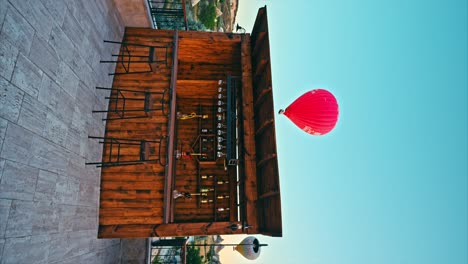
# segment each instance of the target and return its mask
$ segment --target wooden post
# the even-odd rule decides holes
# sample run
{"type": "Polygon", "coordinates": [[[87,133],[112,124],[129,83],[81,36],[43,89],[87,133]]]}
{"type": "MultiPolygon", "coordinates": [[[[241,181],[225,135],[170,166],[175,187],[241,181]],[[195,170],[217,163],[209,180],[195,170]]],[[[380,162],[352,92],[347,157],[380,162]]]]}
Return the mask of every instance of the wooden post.
{"type": "Polygon", "coordinates": [[[169,135],[168,152],[168,161],[166,169],[166,174],[164,192],[164,223],[168,223],[171,221],[172,209],[172,204],[173,200],[172,195],[172,188],[174,176],[174,153],[175,135],[176,110],[177,75],[178,63],[178,31],[174,31],[173,50],[173,64],[171,76],[171,105],[169,126],[168,137],[169,135]]]}
{"type": "Polygon", "coordinates": [[[245,202],[248,224],[252,226],[252,228],[247,229],[248,233],[258,233],[257,206],[256,207],[257,193],[256,162],[255,132],[254,115],[254,105],[252,79],[251,48],[251,42],[249,33],[242,36],[241,47],[242,82],[242,94],[244,137],[245,158],[244,162],[245,166],[244,176],[245,174],[245,180],[244,184],[245,188],[245,202]]]}

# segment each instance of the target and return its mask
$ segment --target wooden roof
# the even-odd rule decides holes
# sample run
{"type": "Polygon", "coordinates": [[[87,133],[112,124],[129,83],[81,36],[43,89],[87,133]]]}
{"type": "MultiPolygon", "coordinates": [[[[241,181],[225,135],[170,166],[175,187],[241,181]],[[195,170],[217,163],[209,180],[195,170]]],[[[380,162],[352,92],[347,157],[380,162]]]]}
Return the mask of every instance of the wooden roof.
{"type": "Polygon", "coordinates": [[[260,233],[271,236],[282,236],[281,202],[280,195],[279,173],[277,155],[276,139],[273,98],[271,69],[269,40],[267,16],[267,11],[266,6],[259,9],[251,36],[252,79],[253,91],[255,133],[256,151],[257,201],[257,211],[258,225],[260,233]]]}

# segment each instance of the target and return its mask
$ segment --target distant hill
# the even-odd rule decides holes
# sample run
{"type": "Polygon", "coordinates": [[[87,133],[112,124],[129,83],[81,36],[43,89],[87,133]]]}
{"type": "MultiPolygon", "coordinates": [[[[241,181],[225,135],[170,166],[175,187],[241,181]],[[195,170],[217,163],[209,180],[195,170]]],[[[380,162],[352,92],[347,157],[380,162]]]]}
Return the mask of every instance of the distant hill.
{"type": "Polygon", "coordinates": [[[187,7],[193,15],[193,19],[197,22],[203,23],[208,30],[217,31],[229,32],[233,31],[235,18],[237,14],[238,4],[238,0],[189,0],[190,5],[187,7]]]}
{"type": "Polygon", "coordinates": [[[197,246],[200,250],[200,255],[204,257],[202,258],[205,260],[209,260],[209,262],[207,263],[216,264],[220,264],[220,258],[219,254],[220,250],[224,248],[224,246],[214,246],[211,244],[222,244],[223,239],[222,238],[222,237],[218,235],[213,235],[215,236],[198,236],[194,237],[194,240],[195,244],[203,244],[212,245],[210,246],[197,246]]]}
{"type": "Polygon", "coordinates": [[[225,32],[229,32],[233,31],[234,26],[234,22],[237,15],[238,5],[238,0],[227,0],[225,5],[223,5],[223,18],[225,22],[226,28],[225,27],[225,32]],[[225,16],[224,15],[226,13],[227,13],[225,16]]]}

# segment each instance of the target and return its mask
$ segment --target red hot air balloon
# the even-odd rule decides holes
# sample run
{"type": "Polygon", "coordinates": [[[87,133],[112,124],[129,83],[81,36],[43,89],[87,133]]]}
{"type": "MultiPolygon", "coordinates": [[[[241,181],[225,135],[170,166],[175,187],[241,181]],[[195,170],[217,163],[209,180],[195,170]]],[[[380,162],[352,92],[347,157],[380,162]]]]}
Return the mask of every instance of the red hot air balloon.
{"type": "Polygon", "coordinates": [[[284,110],[280,110],[278,114],[283,114],[288,117],[291,121],[301,129],[306,132],[313,135],[323,135],[331,131],[335,126],[338,119],[339,109],[337,101],[333,94],[326,90],[322,89],[315,89],[304,94],[298,98],[284,110]]]}

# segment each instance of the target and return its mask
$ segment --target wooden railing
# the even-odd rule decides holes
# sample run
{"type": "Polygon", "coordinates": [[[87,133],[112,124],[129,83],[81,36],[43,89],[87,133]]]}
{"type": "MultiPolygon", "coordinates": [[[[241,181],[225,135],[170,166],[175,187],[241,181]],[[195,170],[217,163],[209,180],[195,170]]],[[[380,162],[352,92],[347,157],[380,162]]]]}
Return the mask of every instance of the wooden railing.
{"type": "Polygon", "coordinates": [[[186,9],[186,0],[147,0],[150,13],[154,28],[161,29],[186,30],[188,30],[188,23],[186,9]]]}

